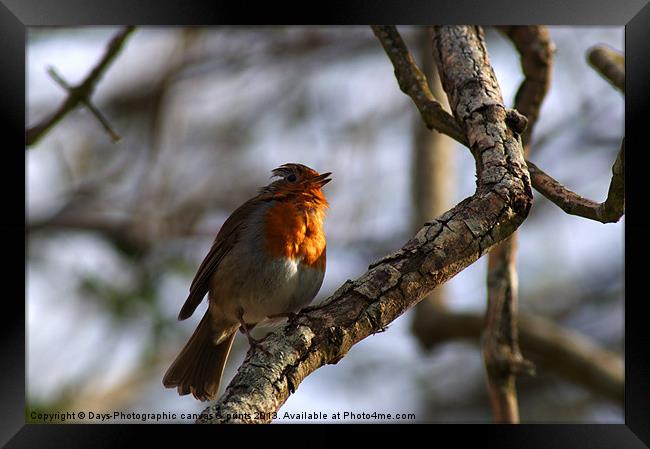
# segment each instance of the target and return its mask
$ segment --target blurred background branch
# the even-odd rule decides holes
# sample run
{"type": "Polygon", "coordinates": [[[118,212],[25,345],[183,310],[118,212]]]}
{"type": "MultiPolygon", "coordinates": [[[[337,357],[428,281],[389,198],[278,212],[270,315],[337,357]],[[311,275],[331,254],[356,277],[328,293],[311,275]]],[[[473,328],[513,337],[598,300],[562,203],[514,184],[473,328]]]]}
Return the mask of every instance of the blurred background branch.
{"type": "MultiPolygon", "coordinates": [[[[617,402],[622,400],[624,388],[623,361],[618,355],[596,345],[589,339],[578,333],[559,326],[548,319],[524,314],[518,315],[519,329],[518,335],[522,349],[528,353],[538,366],[538,371],[553,371],[564,378],[617,402]]],[[[421,332],[421,340],[428,349],[434,349],[436,346],[455,339],[465,339],[477,343],[484,329],[484,316],[478,313],[468,312],[455,312],[441,306],[431,317],[429,328],[421,332]]]]}
{"type": "Polygon", "coordinates": [[[587,58],[592,67],[615,87],[622,92],[625,93],[625,69],[624,56],[619,52],[605,46],[596,46],[588,51],[587,58]]]}
{"type": "Polygon", "coordinates": [[[48,72],[54,81],[67,91],[67,98],[52,115],[26,130],[26,144],[29,148],[40,140],[46,133],[79,104],[85,105],[97,119],[115,142],[119,141],[120,137],[112,128],[108,121],[92,103],[91,98],[97,84],[107,69],[121,50],[126,39],[136,27],[128,26],[115,35],[108,44],[103,56],[82,82],[75,86],[70,86],[56,71],[53,67],[48,68],[48,72]]]}

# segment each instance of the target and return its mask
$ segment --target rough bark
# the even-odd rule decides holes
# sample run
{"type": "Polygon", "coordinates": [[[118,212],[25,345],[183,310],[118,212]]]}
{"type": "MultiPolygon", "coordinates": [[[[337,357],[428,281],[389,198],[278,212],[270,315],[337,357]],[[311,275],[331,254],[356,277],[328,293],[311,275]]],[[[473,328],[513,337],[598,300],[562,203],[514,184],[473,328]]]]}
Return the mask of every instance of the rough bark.
{"type": "MultiPolygon", "coordinates": [[[[411,98],[418,109],[427,127],[437,130],[453,138],[462,144],[469,147],[469,142],[451,116],[438,102],[434,100],[424,76],[407,49],[395,27],[391,26],[374,26],[373,30],[384,48],[395,69],[395,73],[401,90],[411,98]]],[[[558,190],[562,192],[558,200],[569,204],[579,197],[548,175],[526,160],[527,164],[535,167],[537,175],[531,178],[532,186],[557,204],[553,194],[549,190],[558,190]]],[[[534,110],[520,106],[524,112],[523,116],[516,110],[508,110],[508,122],[513,130],[526,134],[527,129],[532,131],[535,122],[527,126],[526,112],[530,117],[535,117],[534,110]]],[[[532,90],[535,94],[530,97],[536,97],[537,93],[546,83],[535,79],[537,72],[529,67],[535,67],[539,62],[526,62],[522,54],[522,66],[526,64],[525,72],[530,71],[532,76],[526,78],[520,89],[521,94],[532,90]]],[[[540,59],[540,55],[547,53],[551,55],[554,50],[549,40],[550,47],[543,52],[536,51],[531,54],[530,59],[540,59]]],[[[589,213],[581,216],[585,218],[595,219],[595,214],[589,213]]],[[[581,210],[568,204],[567,209],[572,210],[581,210]]],[[[528,105],[535,107],[536,102],[532,101],[528,105]]]]}
{"type": "MultiPolygon", "coordinates": [[[[515,232],[492,250],[489,255],[487,279],[487,301],[485,327],[482,337],[482,348],[488,379],[488,389],[496,422],[519,423],[519,417],[516,387],[517,374],[523,372],[533,372],[533,365],[524,358],[519,348],[517,311],[518,307],[518,281],[516,265],[517,233],[515,232]]],[[[554,47],[546,27],[539,26],[501,27],[502,32],[512,41],[520,54],[522,70],[525,77],[518,90],[515,99],[515,110],[526,117],[527,125],[521,134],[525,158],[529,155],[532,130],[539,115],[539,111],[550,85],[554,47]]]]}
{"type": "MultiPolygon", "coordinates": [[[[429,130],[419,118],[414,124],[414,137],[411,173],[413,210],[412,227],[415,232],[427,221],[441,214],[453,205],[452,198],[455,181],[454,156],[454,141],[444,134],[434,130],[429,130]]],[[[444,109],[448,110],[449,106],[436,69],[431,49],[432,29],[428,27],[419,33],[418,37],[423,73],[429,81],[432,93],[444,109]]],[[[431,318],[438,308],[446,302],[445,284],[435,289],[415,307],[411,327],[414,336],[419,340],[421,333],[426,332],[431,323],[431,318]]]]}
{"type": "Polygon", "coordinates": [[[435,287],[445,282],[487,252],[491,247],[511,234],[526,218],[532,202],[532,193],[519,137],[506,124],[506,111],[495,76],[489,62],[481,28],[463,26],[436,27],[434,50],[442,80],[456,118],[465,132],[476,162],[478,176],[476,193],[425,226],[398,251],[371,265],[368,272],[354,281],[348,281],[321,305],[305,309],[290,319],[285,327],[267,336],[262,342],[268,353],[259,349],[251,349],[241,367],[221,398],[205,410],[198,423],[240,422],[268,422],[305,377],[321,366],[334,363],[344,357],[352,346],[367,336],[383,331],[395,319],[419,301],[435,287]]]}
{"type": "MultiPolygon", "coordinates": [[[[623,360],[615,354],[600,347],[581,334],[564,328],[544,318],[522,314],[519,318],[519,337],[521,348],[539,363],[538,372],[553,372],[565,379],[599,394],[619,404],[622,403],[624,387],[624,367],[623,360]]],[[[441,307],[431,319],[431,324],[422,335],[422,340],[428,349],[449,341],[460,339],[466,339],[477,342],[484,328],[484,318],[480,313],[464,312],[454,312],[441,307]]]]}
{"type": "Polygon", "coordinates": [[[464,145],[468,145],[467,137],[452,116],[444,110],[443,106],[435,99],[430,89],[425,76],[419,68],[397,30],[394,26],[372,26],[373,31],[378,38],[395,69],[395,75],[401,90],[411,98],[420,112],[427,127],[437,130],[460,142],[464,145]]]}

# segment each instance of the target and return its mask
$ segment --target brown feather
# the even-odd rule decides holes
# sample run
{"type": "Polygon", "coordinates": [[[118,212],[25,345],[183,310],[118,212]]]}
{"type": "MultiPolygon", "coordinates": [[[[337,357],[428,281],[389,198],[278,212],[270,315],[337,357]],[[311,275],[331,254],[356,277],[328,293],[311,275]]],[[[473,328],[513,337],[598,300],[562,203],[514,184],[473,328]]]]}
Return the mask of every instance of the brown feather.
{"type": "Polygon", "coordinates": [[[214,345],[213,336],[223,332],[229,328],[213,330],[209,310],[204,316],[191,337],[167,371],[163,379],[163,385],[168,388],[175,387],[180,395],[192,393],[194,397],[202,401],[213,399],[218,391],[225,364],[236,334],[236,327],[228,330],[230,332],[220,344],[214,345]]]}
{"type": "Polygon", "coordinates": [[[219,265],[224,256],[228,253],[238,240],[242,229],[242,225],[246,222],[246,218],[263,202],[271,200],[273,196],[267,195],[258,195],[245,203],[233,212],[230,216],[224,223],[218,233],[208,254],[204,259],[199,268],[190,286],[190,292],[178,316],[178,320],[184,320],[191,316],[203,299],[208,291],[210,279],[219,265]]]}

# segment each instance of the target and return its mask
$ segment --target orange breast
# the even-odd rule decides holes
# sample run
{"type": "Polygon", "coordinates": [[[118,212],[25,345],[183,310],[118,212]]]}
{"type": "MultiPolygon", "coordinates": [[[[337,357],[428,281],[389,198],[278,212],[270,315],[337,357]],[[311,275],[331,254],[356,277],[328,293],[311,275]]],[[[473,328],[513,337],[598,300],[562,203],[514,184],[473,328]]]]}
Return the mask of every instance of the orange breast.
{"type": "Polygon", "coordinates": [[[275,256],[302,260],[304,264],[324,270],[326,262],[326,240],[322,227],[324,212],[318,209],[308,211],[294,202],[289,201],[278,203],[269,210],[265,218],[265,245],[268,251],[275,256]]]}

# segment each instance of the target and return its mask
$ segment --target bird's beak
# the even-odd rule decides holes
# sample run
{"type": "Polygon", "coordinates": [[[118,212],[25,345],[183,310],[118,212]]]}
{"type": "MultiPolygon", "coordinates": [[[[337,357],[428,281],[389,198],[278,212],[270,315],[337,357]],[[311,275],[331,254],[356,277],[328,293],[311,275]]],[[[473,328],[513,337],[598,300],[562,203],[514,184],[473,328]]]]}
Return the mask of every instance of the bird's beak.
{"type": "Polygon", "coordinates": [[[317,185],[320,187],[324,186],[326,184],[331,181],[331,178],[327,178],[332,174],[331,172],[327,172],[327,173],[322,174],[315,177],[311,179],[312,183],[317,185]]]}

